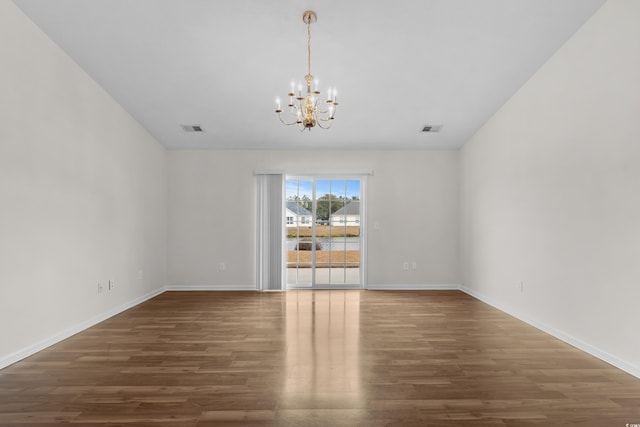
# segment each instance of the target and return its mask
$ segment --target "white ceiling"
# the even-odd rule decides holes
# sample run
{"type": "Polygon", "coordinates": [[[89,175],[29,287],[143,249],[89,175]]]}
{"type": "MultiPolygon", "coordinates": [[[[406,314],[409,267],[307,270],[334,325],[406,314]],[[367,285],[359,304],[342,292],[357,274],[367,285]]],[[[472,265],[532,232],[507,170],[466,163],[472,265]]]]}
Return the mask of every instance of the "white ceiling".
{"type": "Polygon", "coordinates": [[[279,0],[13,0],[45,32],[165,146],[171,149],[201,148],[228,149],[457,149],[465,143],[605,1],[601,0],[279,0]],[[291,80],[302,81],[306,72],[306,27],[300,16],[305,9],[315,9],[319,21],[312,25],[312,70],[324,92],[329,84],[338,88],[340,103],[333,129],[300,133],[297,128],[281,125],[274,111],[276,97],[286,98],[291,80]],[[181,124],[200,124],[205,133],[184,133],[181,124]],[[424,124],[443,124],[441,133],[420,133],[424,124]]]}

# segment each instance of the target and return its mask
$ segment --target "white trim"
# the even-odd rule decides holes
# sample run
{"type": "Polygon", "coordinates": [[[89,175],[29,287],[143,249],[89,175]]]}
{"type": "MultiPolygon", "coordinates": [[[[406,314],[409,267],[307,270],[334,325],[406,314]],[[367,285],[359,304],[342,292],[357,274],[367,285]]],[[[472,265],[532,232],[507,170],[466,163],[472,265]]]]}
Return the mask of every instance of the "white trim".
{"type": "Polygon", "coordinates": [[[329,176],[333,175],[340,176],[369,176],[374,174],[373,169],[315,169],[295,170],[273,169],[254,169],[254,175],[269,175],[276,174],[301,176],[302,177],[319,175],[320,176],[329,176]]]}
{"type": "Polygon", "coordinates": [[[285,175],[286,171],[282,169],[255,169],[254,171],[254,175],[285,175]]]}
{"type": "Polygon", "coordinates": [[[258,290],[255,284],[235,285],[213,284],[215,285],[170,285],[166,287],[166,291],[253,291],[258,290]]]}
{"type": "Polygon", "coordinates": [[[618,368],[640,379],[640,367],[617,357],[577,338],[562,331],[540,322],[505,305],[497,302],[471,289],[464,286],[460,286],[460,290],[477,299],[489,305],[550,335],[570,345],[618,368]]]}
{"type": "Polygon", "coordinates": [[[460,290],[462,285],[455,284],[369,284],[366,289],[369,290],[460,290]]]}
{"type": "MultiPolygon", "coordinates": [[[[624,371],[635,377],[640,379],[640,367],[615,356],[572,336],[529,317],[491,299],[471,289],[461,285],[435,285],[417,284],[411,285],[369,284],[366,290],[459,290],[491,306],[552,336],[624,371]]],[[[54,335],[6,356],[0,359],[0,370],[66,339],[103,321],[167,291],[253,291],[257,290],[255,285],[190,285],[188,286],[170,286],[158,289],[96,316],[54,335]]],[[[274,292],[285,291],[287,290],[274,290],[274,292]]]]}
{"type": "Polygon", "coordinates": [[[156,290],[107,311],[49,337],[8,355],[0,359],[0,370],[45,349],[62,341],[99,323],[152,298],[163,293],[165,289],[161,288],[156,290]]]}
{"type": "Polygon", "coordinates": [[[368,176],[363,176],[360,180],[360,205],[359,209],[360,213],[360,268],[360,282],[363,289],[368,289],[368,217],[367,213],[368,195],[367,193],[368,189],[368,176]]]}

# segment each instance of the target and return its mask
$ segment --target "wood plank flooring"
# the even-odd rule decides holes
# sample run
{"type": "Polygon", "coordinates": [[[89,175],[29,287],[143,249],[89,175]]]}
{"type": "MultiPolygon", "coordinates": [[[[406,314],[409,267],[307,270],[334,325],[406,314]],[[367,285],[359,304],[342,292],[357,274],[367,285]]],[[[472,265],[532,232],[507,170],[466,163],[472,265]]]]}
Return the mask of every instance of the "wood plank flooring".
{"type": "Polygon", "coordinates": [[[47,426],[69,423],[85,426],[377,426],[575,426],[620,427],[640,422],[640,380],[631,376],[457,291],[291,291],[284,293],[229,292],[167,292],[18,363],[0,371],[0,426],[47,426]]]}

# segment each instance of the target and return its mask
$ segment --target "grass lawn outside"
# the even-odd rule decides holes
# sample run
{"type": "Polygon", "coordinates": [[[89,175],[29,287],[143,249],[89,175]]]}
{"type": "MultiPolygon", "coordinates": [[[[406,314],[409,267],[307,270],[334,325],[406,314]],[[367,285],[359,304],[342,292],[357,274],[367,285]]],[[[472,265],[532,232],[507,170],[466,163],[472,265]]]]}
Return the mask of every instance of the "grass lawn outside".
{"type": "MultiPolygon", "coordinates": [[[[316,228],[316,237],[360,237],[360,226],[340,226],[318,225],[316,228]]],[[[287,238],[306,237],[312,237],[312,228],[310,227],[291,227],[287,228],[287,238]]]]}
{"type": "MultiPolygon", "coordinates": [[[[334,251],[327,251],[321,250],[316,252],[316,268],[323,268],[338,267],[357,268],[360,264],[360,250],[334,251]],[[345,261],[345,255],[346,257],[346,264],[345,261]]],[[[287,256],[287,267],[311,268],[312,262],[312,251],[288,251],[287,256]]]]}

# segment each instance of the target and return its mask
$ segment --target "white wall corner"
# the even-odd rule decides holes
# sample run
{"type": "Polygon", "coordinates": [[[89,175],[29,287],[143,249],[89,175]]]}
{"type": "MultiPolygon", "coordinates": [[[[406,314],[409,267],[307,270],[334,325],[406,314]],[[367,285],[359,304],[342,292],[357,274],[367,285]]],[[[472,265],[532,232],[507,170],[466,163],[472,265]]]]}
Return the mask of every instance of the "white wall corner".
{"type": "Polygon", "coordinates": [[[477,299],[487,304],[556,338],[609,364],[628,373],[633,376],[640,379],[640,367],[617,357],[592,345],[570,335],[562,331],[549,326],[517,311],[505,305],[483,295],[465,286],[461,286],[460,290],[477,299]]]}
{"type": "Polygon", "coordinates": [[[0,359],[0,370],[60,342],[95,325],[144,302],[166,291],[163,287],[153,291],[96,316],[33,344],[27,347],[10,354],[0,359]]]}

